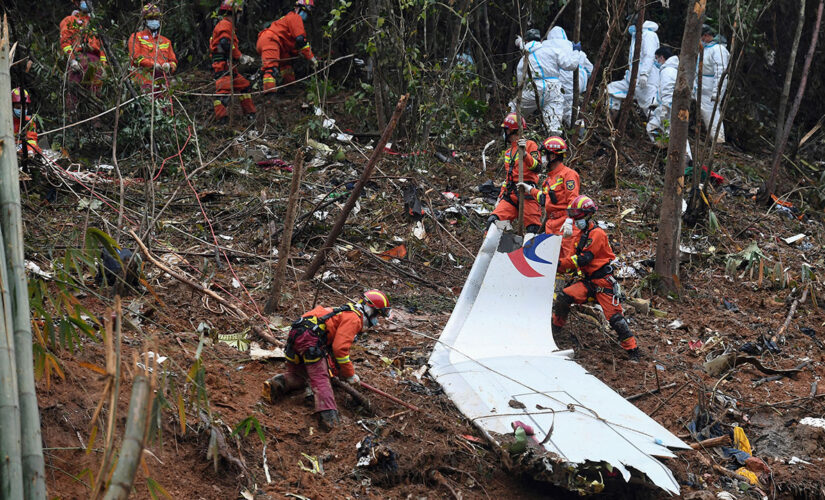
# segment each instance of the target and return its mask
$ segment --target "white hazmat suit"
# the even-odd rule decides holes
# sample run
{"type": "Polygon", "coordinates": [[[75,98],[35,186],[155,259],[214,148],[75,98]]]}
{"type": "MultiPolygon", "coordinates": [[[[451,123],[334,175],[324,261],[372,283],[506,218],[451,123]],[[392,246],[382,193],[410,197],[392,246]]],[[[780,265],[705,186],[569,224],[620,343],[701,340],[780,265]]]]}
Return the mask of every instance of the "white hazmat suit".
{"type": "MultiPolygon", "coordinates": [[[[561,69],[572,70],[578,66],[582,55],[581,51],[565,50],[535,41],[525,43],[524,48],[528,53],[530,75],[524,68],[524,58],[520,59],[517,68],[517,77],[520,85],[523,78],[532,77],[538,91],[538,99],[535,93],[533,85],[528,81],[524,84],[522,96],[522,112],[528,114],[540,108],[545,121],[551,132],[557,134],[561,132],[564,109],[564,100],[561,88],[560,73],[561,69]]],[[[511,111],[516,112],[515,100],[510,103],[511,111]]]]}
{"type": "MultiPolygon", "coordinates": [[[[562,69],[559,76],[562,87],[564,102],[564,124],[569,127],[572,114],[573,94],[573,71],[562,69]]],[[[572,47],[572,43],[567,37],[565,30],[558,26],[552,28],[543,44],[550,47],[554,47],[564,51],[573,51],[572,47]]],[[[593,68],[593,64],[589,60],[583,51],[580,57],[580,62],[578,66],[579,72],[579,92],[580,96],[584,94],[593,68]]]]}
{"type": "Polygon", "coordinates": [[[725,143],[724,125],[719,123],[721,101],[725,94],[728,80],[726,75],[720,89],[719,87],[720,80],[729,63],[730,54],[722,37],[717,35],[711,42],[705,45],[703,55],[702,80],[702,91],[700,107],[702,119],[710,134],[715,131],[718,123],[719,127],[717,138],[718,143],[725,143]],[[719,102],[711,124],[711,115],[717,100],[719,102]]]}
{"type": "MultiPolygon", "coordinates": [[[[635,102],[647,114],[650,107],[655,106],[655,101],[658,84],[658,72],[654,70],[655,53],[660,45],[657,33],[658,23],[648,20],[643,23],[643,28],[639,67],[634,98],[635,102]]],[[[631,38],[628,59],[628,67],[622,80],[608,83],[608,92],[610,99],[610,110],[619,110],[623,101],[627,96],[630,85],[631,73],[635,50],[635,28],[631,25],[631,38]]]]}
{"type": "MultiPolygon", "coordinates": [[[[664,62],[659,70],[659,82],[656,100],[657,100],[657,107],[653,112],[651,117],[646,127],[647,132],[651,140],[655,143],[658,135],[665,132],[669,134],[673,94],[677,77],[679,61],[678,56],[672,56],[664,62]]],[[[692,158],[689,140],[686,145],[686,150],[687,158],[692,158]]]]}

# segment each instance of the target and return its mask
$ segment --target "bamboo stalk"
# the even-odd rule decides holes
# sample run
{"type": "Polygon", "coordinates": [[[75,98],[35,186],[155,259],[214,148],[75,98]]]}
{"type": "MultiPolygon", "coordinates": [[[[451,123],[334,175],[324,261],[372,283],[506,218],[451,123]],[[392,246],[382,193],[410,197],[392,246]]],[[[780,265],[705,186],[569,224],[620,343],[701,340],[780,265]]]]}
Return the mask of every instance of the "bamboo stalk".
{"type": "Polygon", "coordinates": [[[264,311],[269,314],[274,312],[278,309],[280,301],[281,290],[285,277],[287,264],[291,247],[292,236],[295,218],[295,214],[298,208],[298,198],[303,171],[304,159],[304,153],[303,148],[300,148],[296,156],[295,167],[292,176],[286,214],[279,252],[277,265],[274,280],[270,292],[270,297],[265,307],[264,311]]]}
{"type": "Polygon", "coordinates": [[[125,500],[131,491],[135,475],[143,450],[148,427],[147,422],[151,399],[151,384],[149,378],[145,375],[139,375],[134,378],[125,433],[116,468],[113,474],[111,482],[103,500],[125,500]]]}
{"type": "Polygon", "coordinates": [[[23,468],[23,492],[26,499],[45,499],[46,494],[44,465],[39,411],[35,388],[33,365],[32,337],[28,296],[28,286],[25,271],[23,232],[17,161],[11,124],[10,105],[11,86],[8,55],[10,34],[5,16],[0,34],[0,93],[5,104],[0,106],[0,137],[5,145],[0,154],[0,206],[2,210],[2,226],[8,273],[9,294],[11,298],[17,378],[17,387],[20,410],[21,461],[23,468]]]}
{"type": "MultiPolygon", "coordinates": [[[[0,335],[0,430],[0,458],[0,498],[19,498],[23,496],[20,430],[20,412],[17,388],[16,366],[14,354],[14,343],[10,296],[5,263],[5,241],[3,237],[2,228],[0,228],[0,261],[0,295],[3,309],[3,331],[0,335]]],[[[2,112],[8,108],[3,105],[0,109],[0,118],[5,119],[2,112]]]]}

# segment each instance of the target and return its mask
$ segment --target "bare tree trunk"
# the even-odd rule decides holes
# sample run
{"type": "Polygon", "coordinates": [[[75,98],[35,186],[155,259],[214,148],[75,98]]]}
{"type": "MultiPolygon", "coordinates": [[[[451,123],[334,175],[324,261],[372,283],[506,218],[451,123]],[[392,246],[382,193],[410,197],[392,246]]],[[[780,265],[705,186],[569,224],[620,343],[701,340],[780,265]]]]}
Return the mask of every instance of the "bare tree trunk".
{"type": "MultiPolygon", "coordinates": [[[[379,66],[375,54],[371,58],[373,77],[373,87],[375,103],[377,124],[378,130],[383,130],[386,125],[386,121],[384,91],[384,87],[380,72],[379,66]]],[[[377,20],[379,16],[379,0],[374,0],[369,3],[369,13],[373,20],[377,20]]]]}
{"type": "Polygon", "coordinates": [[[279,306],[281,290],[285,276],[288,259],[291,247],[291,242],[295,216],[298,206],[298,195],[303,172],[304,156],[303,148],[296,154],[295,169],[292,174],[292,178],[287,206],[287,210],[281,240],[278,257],[278,261],[275,276],[270,291],[270,297],[265,307],[264,312],[270,314],[276,311],[279,306]]]}
{"type": "Polygon", "coordinates": [[[382,154],[384,149],[398,122],[410,95],[405,93],[399,100],[390,121],[378,141],[358,181],[353,188],[348,199],[325,241],[301,278],[306,281],[312,279],[324,261],[327,252],[335,242],[342,231],[348,215],[354,207],[365,185],[382,154]]]}
{"type": "MultiPolygon", "coordinates": [[[[616,27],[619,26],[619,17],[617,14],[607,29],[607,36],[604,38],[595,61],[590,80],[589,80],[586,92],[581,104],[581,109],[585,110],[589,102],[596,83],[597,77],[600,71],[602,61],[606,53],[613,34],[616,30],[616,27]]],[[[621,0],[617,12],[620,12],[624,10],[627,0],[621,0]]]]}
{"type": "MultiPolygon", "coordinates": [[[[574,128],[573,136],[574,140],[574,143],[577,142],[578,129],[575,125],[577,120],[580,88],[579,87],[579,80],[580,70],[578,65],[573,72],[573,87],[572,104],[570,126],[574,128]]],[[[576,0],[576,8],[573,38],[574,43],[581,43],[581,26],[582,0],[576,0]]]]}
{"type": "Polygon", "coordinates": [[[788,61],[788,65],[786,73],[778,110],[774,144],[777,145],[781,139],[784,128],[785,115],[789,98],[792,80],[798,48],[805,21],[805,16],[806,0],[800,0],[798,23],[788,61]]]}
{"type": "Polygon", "coordinates": [[[636,22],[636,29],[634,45],[634,58],[632,62],[630,82],[626,98],[623,101],[620,109],[618,122],[617,133],[619,137],[623,136],[626,126],[628,118],[633,109],[633,103],[635,96],[636,85],[638,77],[638,73],[641,60],[642,45],[642,37],[645,12],[645,0],[637,0],[637,10],[638,16],[636,22]]]}
{"type": "Polygon", "coordinates": [[[699,49],[699,38],[706,7],[706,0],[692,0],[688,5],[681,47],[676,84],[673,96],[670,120],[671,124],[667,166],[666,167],[660,212],[655,270],[661,280],[660,292],[666,293],[677,291],[677,283],[679,267],[679,247],[681,232],[681,218],[682,188],[679,182],[683,174],[685,153],[688,135],[691,92],[696,74],[696,62],[699,49]]]}
{"type": "Polygon", "coordinates": [[[785,122],[784,130],[779,142],[774,146],[776,147],[772,161],[772,166],[770,176],[766,184],[761,189],[757,200],[763,203],[768,203],[773,192],[776,186],[776,180],[781,162],[791,131],[795,117],[799,109],[806,88],[808,75],[818,40],[825,0],[820,0],[812,33],[813,33],[811,41],[802,70],[799,86],[793,104],[785,122]]]}

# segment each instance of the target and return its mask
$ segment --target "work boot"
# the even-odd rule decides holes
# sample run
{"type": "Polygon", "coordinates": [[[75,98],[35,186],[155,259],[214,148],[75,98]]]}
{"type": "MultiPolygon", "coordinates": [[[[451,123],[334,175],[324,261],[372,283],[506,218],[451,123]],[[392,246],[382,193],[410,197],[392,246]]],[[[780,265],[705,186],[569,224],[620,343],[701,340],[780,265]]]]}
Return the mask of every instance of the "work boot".
{"type": "Polygon", "coordinates": [[[326,431],[332,430],[335,426],[341,422],[339,415],[337,410],[332,409],[330,410],[323,410],[318,413],[320,426],[326,431]]]}
{"type": "Polygon", "coordinates": [[[639,362],[641,357],[640,355],[639,348],[637,347],[626,351],[628,356],[629,360],[633,362],[639,362]]]}
{"type": "Polygon", "coordinates": [[[267,380],[263,383],[262,394],[262,398],[270,404],[272,404],[283,396],[286,392],[286,384],[284,375],[280,374],[267,380]]]}

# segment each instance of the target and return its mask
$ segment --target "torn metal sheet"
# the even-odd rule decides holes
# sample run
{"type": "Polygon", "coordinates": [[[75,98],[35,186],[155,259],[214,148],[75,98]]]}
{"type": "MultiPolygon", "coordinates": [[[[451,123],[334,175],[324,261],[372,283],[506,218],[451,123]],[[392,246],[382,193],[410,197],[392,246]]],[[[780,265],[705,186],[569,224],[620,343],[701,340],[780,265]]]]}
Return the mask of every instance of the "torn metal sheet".
{"type": "Polygon", "coordinates": [[[655,457],[675,457],[669,448],[689,448],[686,444],[569,358],[571,351],[560,351],[554,341],[551,329],[552,299],[561,238],[556,235],[538,235],[520,247],[519,238],[494,225],[490,228],[451,316],[430,358],[431,373],[463,414],[490,436],[512,434],[511,422],[519,420],[533,427],[538,442],[544,441],[543,449],[558,456],[560,462],[578,465],[606,462],[621,473],[627,482],[631,469],[641,472],[660,488],[672,494],[679,494],[679,485],[670,470],[655,457]]]}

